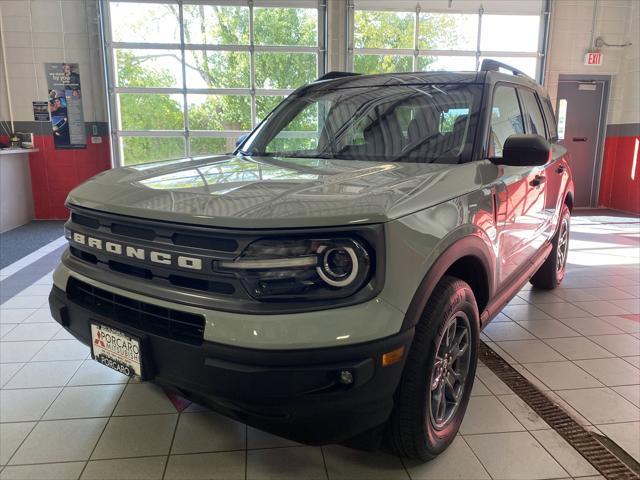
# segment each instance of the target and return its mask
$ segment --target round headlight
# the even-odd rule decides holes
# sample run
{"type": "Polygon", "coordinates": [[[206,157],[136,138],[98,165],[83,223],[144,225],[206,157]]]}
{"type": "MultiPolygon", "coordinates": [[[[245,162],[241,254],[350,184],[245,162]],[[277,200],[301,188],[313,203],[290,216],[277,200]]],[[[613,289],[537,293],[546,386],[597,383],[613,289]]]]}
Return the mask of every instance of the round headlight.
{"type": "Polygon", "coordinates": [[[321,254],[319,265],[315,268],[321,279],[328,284],[335,287],[344,287],[350,285],[357,277],[359,270],[359,264],[358,257],[353,248],[340,246],[336,247],[330,247],[322,246],[317,253],[321,254]]]}

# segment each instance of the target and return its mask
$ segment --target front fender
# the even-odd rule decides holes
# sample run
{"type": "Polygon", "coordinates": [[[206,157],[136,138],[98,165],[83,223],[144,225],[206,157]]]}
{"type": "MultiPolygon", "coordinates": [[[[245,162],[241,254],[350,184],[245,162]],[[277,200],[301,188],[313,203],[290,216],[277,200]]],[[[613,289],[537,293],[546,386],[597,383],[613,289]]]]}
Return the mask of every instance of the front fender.
{"type": "Polygon", "coordinates": [[[409,328],[415,324],[435,286],[450,266],[465,256],[473,257],[474,261],[484,272],[483,286],[487,286],[487,296],[493,295],[494,285],[493,281],[496,261],[494,248],[496,232],[491,194],[490,189],[483,189],[396,220],[388,224],[385,230],[387,237],[386,245],[390,248],[387,253],[385,286],[381,296],[406,314],[402,329],[409,328]]]}

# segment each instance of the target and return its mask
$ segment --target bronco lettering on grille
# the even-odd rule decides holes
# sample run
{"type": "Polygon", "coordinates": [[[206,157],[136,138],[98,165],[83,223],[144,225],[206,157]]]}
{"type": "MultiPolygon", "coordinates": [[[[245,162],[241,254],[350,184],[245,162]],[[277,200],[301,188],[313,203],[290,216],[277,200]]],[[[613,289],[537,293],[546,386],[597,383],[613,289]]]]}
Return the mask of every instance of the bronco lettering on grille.
{"type": "Polygon", "coordinates": [[[181,268],[198,271],[203,269],[203,263],[201,258],[179,255],[177,256],[167,252],[156,251],[105,240],[76,232],[66,230],[66,239],[95,250],[104,251],[110,254],[122,256],[137,260],[148,261],[152,263],[163,265],[175,265],[181,268]]]}

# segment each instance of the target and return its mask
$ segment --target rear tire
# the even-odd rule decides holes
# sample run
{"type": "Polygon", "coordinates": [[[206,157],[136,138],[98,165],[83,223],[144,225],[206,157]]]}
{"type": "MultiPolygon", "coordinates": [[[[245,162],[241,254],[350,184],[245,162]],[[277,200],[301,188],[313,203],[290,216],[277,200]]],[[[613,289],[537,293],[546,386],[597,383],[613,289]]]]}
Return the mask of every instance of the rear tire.
{"type": "Polygon", "coordinates": [[[437,286],[427,304],[416,328],[413,342],[396,395],[394,408],[387,426],[387,439],[392,450],[402,456],[427,461],[434,458],[446,449],[456,436],[465,413],[474,381],[477,362],[479,334],[479,313],[473,292],[467,283],[454,277],[445,276],[437,286]]]}
{"type": "Polygon", "coordinates": [[[561,283],[564,277],[569,246],[570,220],[570,209],[565,205],[563,205],[557,231],[552,240],[553,247],[549,256],[530,280],[531,284],[536,288],[549,290],[554,289],[561,283]]]}

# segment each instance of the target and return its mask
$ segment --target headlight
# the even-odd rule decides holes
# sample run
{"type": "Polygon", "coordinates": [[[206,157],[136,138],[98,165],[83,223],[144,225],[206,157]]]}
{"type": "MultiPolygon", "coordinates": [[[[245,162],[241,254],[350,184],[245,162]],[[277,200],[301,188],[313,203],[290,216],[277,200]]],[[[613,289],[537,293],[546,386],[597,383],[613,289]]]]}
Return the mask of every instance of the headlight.
{"type": "Polygon", "coordinates": [[[232,261],[221,261],[217,263],[217,269],[229,272],[236,272],[251,296],[259,300],[266,300],[304,299],[315,300],[344,298],[354,294],[368,283],[372,275],[372,250],[363,240],[352,238],[318,239],[304,239],[298,240],[269,238],[256,241],[249,245],[239,257],[232,261]]]}

